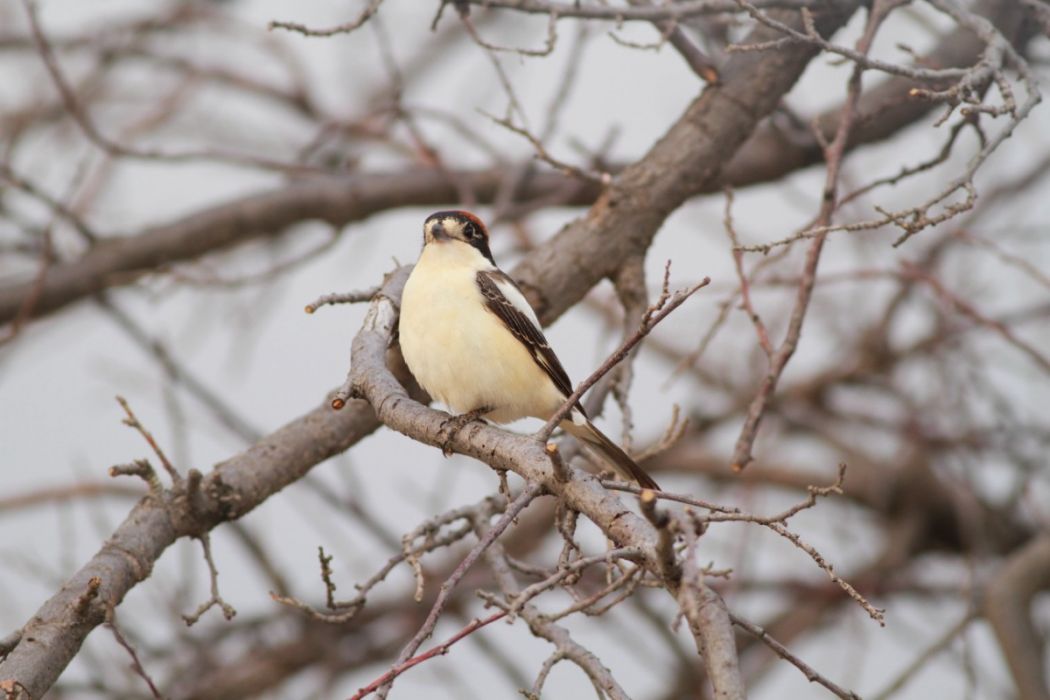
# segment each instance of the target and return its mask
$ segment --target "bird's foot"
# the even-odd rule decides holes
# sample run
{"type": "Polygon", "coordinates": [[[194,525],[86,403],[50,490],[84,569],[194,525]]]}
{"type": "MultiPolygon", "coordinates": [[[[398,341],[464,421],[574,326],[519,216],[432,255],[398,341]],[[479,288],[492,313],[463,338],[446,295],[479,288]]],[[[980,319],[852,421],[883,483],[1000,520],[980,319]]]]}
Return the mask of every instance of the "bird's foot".
{"type": "Polygon", "coordinates": [[[480,421],[484,424],[482,417],[493,409],[486,407],[480,407],[469,412],[448,418],[441,425],[438,436],[438,445],[440,446],[445,457],[451,456],[453,452],[451,445],[452,441],[461,430],[469,424],[476,421],[480,421]]]}

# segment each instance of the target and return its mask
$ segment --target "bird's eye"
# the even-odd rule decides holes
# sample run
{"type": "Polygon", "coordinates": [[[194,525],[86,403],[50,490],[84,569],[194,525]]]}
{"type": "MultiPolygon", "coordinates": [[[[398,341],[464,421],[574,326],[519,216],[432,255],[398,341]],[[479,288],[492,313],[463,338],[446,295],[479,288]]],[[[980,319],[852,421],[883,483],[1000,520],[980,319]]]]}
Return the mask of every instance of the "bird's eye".
{"type": "Polygon", "coordinates": [[[476,227],[473,223],[468,222],[464,228],[464,233],[466,237],[472,239],[477,237],[478,233],[476,227]]]}

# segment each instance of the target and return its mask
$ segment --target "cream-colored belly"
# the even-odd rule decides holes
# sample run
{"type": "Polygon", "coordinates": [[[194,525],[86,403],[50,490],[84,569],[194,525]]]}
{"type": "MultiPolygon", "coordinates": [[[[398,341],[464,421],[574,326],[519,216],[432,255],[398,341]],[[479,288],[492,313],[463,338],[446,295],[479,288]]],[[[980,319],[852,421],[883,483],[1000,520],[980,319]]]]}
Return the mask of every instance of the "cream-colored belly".
{"type": "Polygon", "coordinates": [[[406,284],[401,305],[400,342],[405,362],[422,387],[457,414],[485,407],[492,409],[485,417],[497,423],[506,423],[528,415],[546,419],[561,405],[563,398],[544,371],[536,364],[527,350],[484,305],[472,272],[458,270],[444,274],[431,272],[424,255],[406,284]]]}

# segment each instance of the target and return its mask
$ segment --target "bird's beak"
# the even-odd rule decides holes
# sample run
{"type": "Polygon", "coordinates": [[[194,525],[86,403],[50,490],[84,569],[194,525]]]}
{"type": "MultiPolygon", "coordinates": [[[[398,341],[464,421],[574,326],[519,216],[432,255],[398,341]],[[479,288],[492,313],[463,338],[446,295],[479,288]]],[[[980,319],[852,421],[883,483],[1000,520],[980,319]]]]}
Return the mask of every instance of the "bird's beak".
{"type": "Polygon", "coordinates": [[[430,233],[432,239],[438,241],[451,239],[441,222],[436,222],[431,226],[430,233]]]}

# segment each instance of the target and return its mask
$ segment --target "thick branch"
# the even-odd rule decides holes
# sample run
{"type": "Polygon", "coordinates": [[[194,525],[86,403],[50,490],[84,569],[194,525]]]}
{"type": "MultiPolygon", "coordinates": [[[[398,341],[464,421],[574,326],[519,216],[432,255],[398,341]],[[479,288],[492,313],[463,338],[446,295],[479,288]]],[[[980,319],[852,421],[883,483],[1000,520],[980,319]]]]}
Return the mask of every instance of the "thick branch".
{"type": "MultiPolygon", "coordinates": [[[[601,195],[586,215],[567,226],[547,245],[534,251],[515,269],[515,277],[540,282],[524,286],[541,319],[548,322],[558,315],[550,300],[574,304],[598,281],[615,273],[625,258],[643,254],[669,214],[690,198],[714,186],[720,180],[722,169],[800,76],[817,49],[806,45],[791,45],[774,52],[751,52],[733,55],[721,72],[722,83],[707,87],[642,159],[626,168],[601,195]],[[577,261],[573,266],[557,265],[559,259],[577,261]]],[[[828,33],[838,30],[860,3],[843,0],[829,4],[830,9],[819,14],[815,20],[819,30],[828,33]]],[[[760,26],[748,36],[748,44],[777,39],[780,33],[760,26]]],[[[776,14],[784,22],[801,24],[795,13],[776,14]]]]}
{"type": "Polygon", "coordinates": [[[681,607],[685,611],[689,625],[698,643],[713,690],[713,697],[717,700],[743,700],[747,695],[740,672],[735,638],[732,629],[729,613],[721,596],[707,586],[691,582],[683,585],[679,594],[681,607]]]}
{"type": "MultiPolygon", "coordinates": [[[[405,206],[437,205],[458,199],[454,181],[439,171],[416,169],[403,172],[308,180],[215,206],[132,236],[106,238],[76,261],[50,268],[33,310],[38,316],[117,284],[127,284],[142,274],[246,242],[279,234],[303,221],[318,220],[340,227],[389,209],[405,206]]],[[[538,174],[524,183],[518,196],[527,198],[549,196],[557,191],[565,191],[567,200],[580,203],[575,194],[583,186],[558,174],[538,174]]],[[[492,201],[505,177],[499,169],[457,175],[481,201],[492,201]]],[[[32,283],[0,289],[0,323],[14,319],[32,283]]],[[[582,202],[593,200],[593,192],[582,202]]]]}
{"type": "Polygon", "coordinates": [[[346,449],[378,426],[373,414],[364,402],[354,402],[346,411],[334,412],[325,404],[260,440],[251,448],[218,465],[195,489],[186,481],[176,490],[143,498],[101,548],[22,628],[22,639],[0,665],[0,681],[11,679],[22,684],[34,699],[43,696],[79,650],[89,632],[104,621],[106,608],[118,605],[131,588],[150,576],[153,564],[176,539],[206,532],[220,523],[243,516],[279,490],[306,474],[314,465],[346,449]],[[91,590],[98,591],[89,598],[84,595],[91,590]]]}
{"type": "Polygon", "coordinates": [[[1011,557],[989,586],[985,606],[985,614],[992,626],[1018,689],[1018,697],[1022,700],[1049,700],[1050,694],[1043,657],[1045,648],[1033,623],[1031,606],[1036,593],[1050,588],[1050,534],[1045,534],[1033,540],[1011,557]]]}

